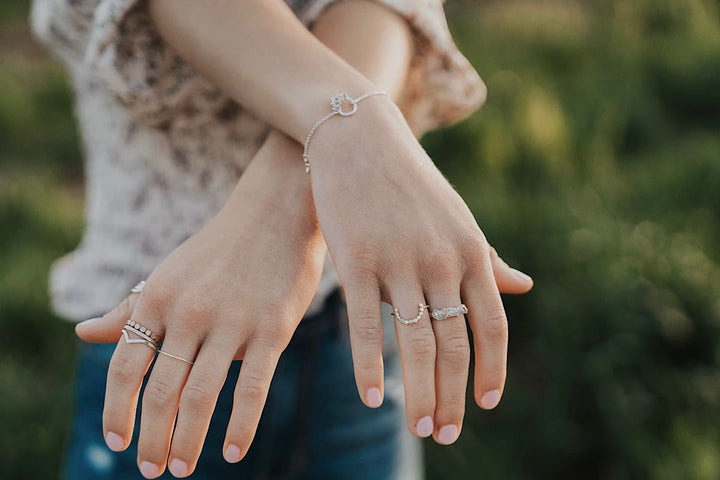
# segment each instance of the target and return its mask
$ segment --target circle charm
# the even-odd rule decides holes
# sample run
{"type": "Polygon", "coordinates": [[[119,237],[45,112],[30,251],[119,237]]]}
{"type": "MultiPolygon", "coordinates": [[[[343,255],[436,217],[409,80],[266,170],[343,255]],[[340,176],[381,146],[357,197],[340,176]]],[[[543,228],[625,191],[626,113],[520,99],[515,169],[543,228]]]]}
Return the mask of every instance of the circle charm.
{"type": "Polygon", "coordinates": [[[342,116],[350,116],[356,113],[358,108],[357,101],[350,97],[345,93],[341,93],[331,98],[331,107],[334,112],[342,116]],[[343,103],[346,101],[351,104],[352,108],[351,110],[343,111],[342,109],[343,103]]]}

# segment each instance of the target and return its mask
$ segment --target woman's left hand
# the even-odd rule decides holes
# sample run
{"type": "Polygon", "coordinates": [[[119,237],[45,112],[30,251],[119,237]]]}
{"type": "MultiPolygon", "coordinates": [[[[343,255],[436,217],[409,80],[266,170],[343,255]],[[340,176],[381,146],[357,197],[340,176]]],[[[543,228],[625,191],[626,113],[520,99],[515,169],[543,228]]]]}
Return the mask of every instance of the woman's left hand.
{"type": "Polygon", "coordinates": [[[279,356],[289,342],[316,291],[327,251],[317,224],[307,175],[297,165],[301,150],[295,141],[274,132],[258,153],[223,209],[206,225],[176,249],[154,269],[141,293],[133,293],[107,315],[78,325],[76,331],[83,340],[99,343],[116,342],[127,319],[147,328],[163,339],[162,351],[175,356],[157,355],[153,348],[120,340],[109,366],[103,421],[105,441],[113,451],[125,450],[131,440],[141,384],[154,358],[155,362],[142,398],[142,414],[138,447],[138,467],[145,478],[154,478],[163,473],[167,464],[173,476],[184,477],[192,473],[198,460],[218,395],[233,359],[243,359],[224,447],[224,457],[231,462],[239,461],[251,445],[279,356]],[[194,361],[194,366],[177,358],[194,361]]]}

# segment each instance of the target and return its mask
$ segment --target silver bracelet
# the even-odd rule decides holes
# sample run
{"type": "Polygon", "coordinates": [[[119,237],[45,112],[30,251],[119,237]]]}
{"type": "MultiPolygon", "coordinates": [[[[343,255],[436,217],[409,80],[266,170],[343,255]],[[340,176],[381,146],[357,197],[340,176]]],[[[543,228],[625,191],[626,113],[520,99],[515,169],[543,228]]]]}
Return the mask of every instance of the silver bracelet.
{"type": "Polygon", "coordinates": [[[352,116],[357,112],[358,108],[357,104],[361,101],[371,96],[378,95],[385,95],[390,97],[389,93],[385,91],[373,91],[365,94],[353,99],[345,93],[339,93],[330,99],[330,104],[332,111],[315,123],[308,133],[304,142],[303,160],[305,165],[305,172],[310,173],[310,165],[308,155],[308,150],[310,142],[316,130],[324,123],[331,118],[337,115],[345,117],[352,116]],[[343,111],[342,106],[345,101],[349,102],[351,106],[350,110],[343,111]]]}

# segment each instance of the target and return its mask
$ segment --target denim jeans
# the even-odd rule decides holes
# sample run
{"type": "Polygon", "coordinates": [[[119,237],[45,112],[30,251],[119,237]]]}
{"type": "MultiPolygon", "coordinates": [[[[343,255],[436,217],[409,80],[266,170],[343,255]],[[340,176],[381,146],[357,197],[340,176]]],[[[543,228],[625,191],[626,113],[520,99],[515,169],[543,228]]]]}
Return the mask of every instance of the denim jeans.
{"type": "MultiPolygon", "coordinates": [[[[202,453],[192,478],[200,480],[231,479],[309,479],[316,480],[329,479],[417,480],[422,478],[420,444],[407,430],[401,395],[393,395],[387,388],[383,406],[371,410],[361,403],[355,386],[344,305],[338,293],[328,299],[322,313],[304,319],[279,362],[255,439],[246,457],[236,465],[224,462],[221,449],[232,406],[233,391],[242,362],[234,362],[219,397],[202,453]]],[[[76,383],[76,396],[71,438],[64,473],[65,480],[106,479],[110,480],[141,479],[136,460],[140,412],[137,416],[133,442],[125,452],[114,453],[105,446],[102,434],[102,412],[108,364],[115,346],[82,344],[76,383]]],[[[385,357],[387,386],[400,385],[399,354],[395,351],[385,357]]],[[[161,478],[173,478],[167,471],[161,478]]]]}

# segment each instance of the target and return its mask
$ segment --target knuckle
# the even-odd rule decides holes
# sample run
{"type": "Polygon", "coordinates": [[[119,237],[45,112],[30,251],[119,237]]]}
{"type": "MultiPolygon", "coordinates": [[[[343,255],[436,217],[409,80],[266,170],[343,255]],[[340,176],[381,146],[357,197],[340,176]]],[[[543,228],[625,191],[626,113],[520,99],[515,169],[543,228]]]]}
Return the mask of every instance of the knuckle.
{"type": "Polygon", "coordinates": [[[356,338],[358,340],[364,343],[374,343],[379,342],[381,338],[381,334],[377,325],[375,324],[378,322],[372,322],[368,318],[364,319],[360,319],[356,321],[351,321],[351,332],[356,338]]]}
{"type": "Polygon", "coordinates": [[[430,277],[435,282],[447,283],[457,281],[460,275],[459,267],[461,262],[459,253],[456,248],[448,244],[443,244],[439,246],[433,247],[427,256],[430,260],[427,266],[425,274],[430,277]]]}
{"type": "Polygon", "coordinates": [[[477,230],[469,234],[464,235],[460,241],[460,247],[465,259],[470,265],[474,265],[478,263],[484,263],[491,253],[491,247],[482,233],[478,228],[477,230]]]}
{"type": "Polygon", "coordinates": [[[164,287],[151,286],[148,284],[140,294],[140,296],[137,301],[142,310],[148,310],[151,312],[161,312],[165,311],[167,305],[169,304],[171,297],[169,290],[164,287]]]}
{"type": "Polygon", "coordinates": [[[466,370],[470,361],[470,350],[469,341],[464,331],[462,335],[458,334],[452,335],[446,338],[440,343],[439,352],[440,359],[445,362],[456,370],[466,370]]]}
{"type": "Polygon", "coordinates": [[[488,340],[492,342],[505,342],[508,338],[508,323],[504,311],[498,310],[486,318],[481,327],[482,335],[488,340]]]}
{"type": "Polygon", "coordinates": [[[281,333],[281,329],[274,326],[272,322],[263,322],[264,326],[255,331],[252,335],[252,342],[254,346],[259,348],[271,356],[277,355],[282,351],[289,341],[286,334],[281,333]]]}
{"type": "Polygon", "coordinates": [[[163,379],[151,379],[145,390],[143,398],[143,408],[148,408],[156,411],[167,407],[176,395],[175,388],[163,379]]]}
{"type": "Polygon", "coordinates": [[[263,378],[257,375],[250,374],[243,377],[238,385],[238,396],[244,400],[249,400],[257,404],[261,404],[264,400],[269,387],[268,382],[263,378]]]}
{"type": "Polygon", "coordinates": [[[185,324],[192,328],[206,324],[208,318],[216,314],[217,304],[212,297],[198,292],[191,295],[188,295],[183,298],[178,309],[178,317],[185,324]]]}
{"type": "Polygon", "coordinates": [[[425,332],[420,334],[416,335],[409,339],[408,346],[413,355],[417,358],[423,358],[430,357],[434,358],[436,352],[436,348],[434,336],[431,333],[425,332]]]}
{"type": "Polygon", "coordinates": [[[193,381],[187,384],[182,393],[182,399],[192,410],[206,410],[214,405],[216,394],[216,389],[215,382],[205,376],[197,376],[193,381]]]}
{"type": "Polygon", "coordinates": [[[384,255],[383,250],[380,246],[370,241],[354,242],[347,247],[345,256],[343,256],[344,262],[350,269],[354,277],[358,279],[368,278],[375,275],[378,270],[380,262],[384,255]]]}
{"type": "Polygon", "coordinates": [[[138,380],[138,376],[135,371],[135,367],[130,359],[126,357],[118,355],[114,355],[111,360],[108,373],[109,380],[113,383],[124,386],[135,384],[138,380]]]}

